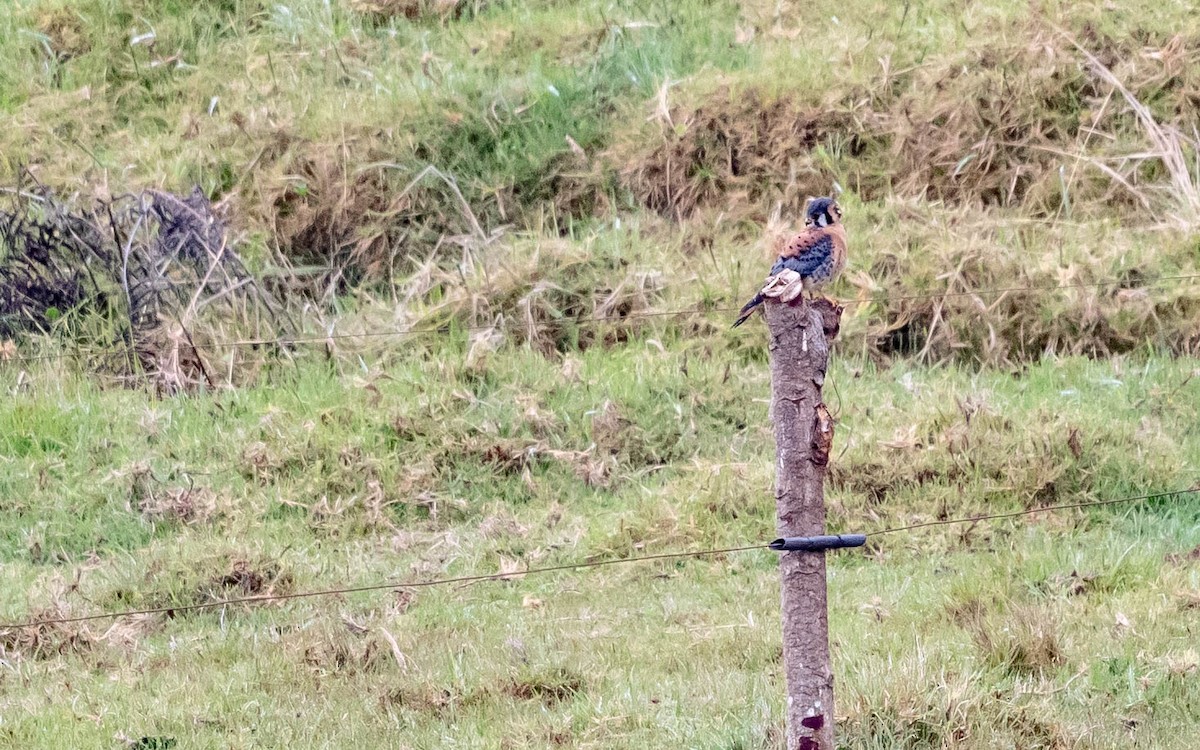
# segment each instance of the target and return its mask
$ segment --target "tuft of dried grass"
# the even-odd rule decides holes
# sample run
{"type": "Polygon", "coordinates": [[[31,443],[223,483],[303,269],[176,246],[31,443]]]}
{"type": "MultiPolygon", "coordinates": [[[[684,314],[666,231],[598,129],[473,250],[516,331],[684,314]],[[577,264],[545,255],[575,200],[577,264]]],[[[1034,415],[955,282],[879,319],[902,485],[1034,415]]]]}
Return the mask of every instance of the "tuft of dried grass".
{"type": "Polygon", "coordinates": [[[866,745],[882,737],[902,747],[941,748],[964,747],[978,729],[977,724],[988,713],[982,708],[992,702],[978,687],[977,675],[944,672],[929,664],[916,663],[925,660],[919,652],[900,663],[887,665],[886,674],[862,674],[848,684],[839,697],[839,711],[844,713],[844,719],[839,717],[839,730],[854,745],[866,745]]]}
{"type": "Polygon", "coordinates": [[[426,685],[418,688],[402,687],[390,688],[384,691],[379,700],[381,706],[387,709],[397,709],[435,716],[442,716],[463,701],[463,697],[455,691],[430,685],[426,685]]]}
{"type": "Polygon", "coordinates": [[[174,487],[145,496],[138,505],[138,509],[148,520],[180,522],[187,524],[203,523],[212,519],[218,513],[218,499],[216,493],[205,487],[174,487]]]}
{"type": "Polygon", "coordinates": [[[385,668],[394,660],[386,639],[372,635],[366,635],[355,638],[345,634],[324,633],[313,641],[303,647],[302,659],[307,666],[319,675],[341,677],[365,673],[375,673],[385,668]]]}
{"type": "Polygon", "coordinates": [[[402,18],[413,21],[429,17],[433,17],[441,20],[456,19],[469,9],[474,13],[480,12],[487,4],[478,0],[350,0],[349,6],[352,11],[369,18],[376,24],[386,24],[398,18],[402,18]]]}
{"type": "Polygon", "coordinates": [[[632,438],[632,431],[635,427],[634,423],[626,417],[620,407],[614,403],[606,400],[598,412],[592,418],[592,439],[600,453],[617,454],[627,449],[629,442],[632,438]]]}
{"type": "Polygon", "coordinates": [[[544,454],[566,465],[589,487],[607,489],[612,487],[617,467],[615,456],[598,456],[594,450],[576,451],[550,450],[543,450],[544,454]]]}
{"type": "Polygon", "coordinates": [[[639,314],[651,312],[662,297],[666,282],[661,271],[635,267],[616,249],[589,247],[593,242],[577,242],[543,237],[525,236],[511,239],[464,242],[461,262],[454,268],[444,267],[431,259],[399,291],[398,298],[405,309],[426,308],[412,323],[421,328],[446,324],[449,319],[479,330],[473,332],[470,352],[473,366],[485,362],[489,354],[501,345],[500,331],[504,331],[508,339],[552,356],[593,346],[611,346],[627,341],[648,324],[639,314]]]}
{"type": "Polygon", "coordinates": [[[865,352],[885,361],[898,356],[915,356],[926,362],[967,359],[979,364],[1003,365],[1048,355],[1111,356],[1152,344],[1184,355],[1200,347],[1200,328],[1195,323],[1200,306],[1190,274],[1197,272],[1187,237],[1176,233],[1134,232],[1111,225],[1033,224],[972,219],[970,209],[940,210],[898,202],[873,229],[891,240],[858,253],[846,278],[858,303],[846,300],[852,312],[845,329],[848,336],[864,335],[868,342],[865,352]],[[1072,247],[1069,254],[1051,252],[1055,248],[1072,247]]]}
{"type": "MultiPolygon", "coordinates": [[[[99,642],[100,637],[84,623],[53,623],[26,627],[0,630],[0,652],[10,652],[25,658],[39,660],[48,659],[67,654],[79,654],[88,652],[99,642]]],[[[72,612],[64,603],[34,610],[29,613],[29,620],[50,620],[73,616],[72,612]]]]}
{"type": "MultiPolygon", "coordinates": [[[[1003,488],[1005,495],[1020,499],[1026,508],[1052,504],[1058,496],[1072,496],[1092,490],[1096,479],[1082,453],[1071,447],[1079,439],[1070,421],[1049,417],[1037,425],[1037,431],[990,411],[983,400],[969,399],[927,415],[910,414],[910,421],[895,430],[891,436],[871,436],[872,443],[886,449],[887,457],[882,461],[878,455],[854,455],[830,463],[830,488],[850,495],[868,510],[889,504],[895,497],[917,495],[944,513],[944,505],[966,481],[982,480],[1003,488]]],[[[1109,439],[1116,445],[1122,445],[1115,436],[1109,439]]]]}
{"type": "Polygon", "coordinates": [[[414,272],[425,260],[444,261],[443,247],[469,248],[494,240],[494,235],[487,233],[453,177],[432,165],[402,164],[388,161],[377,140],[369,134],[345,136],[340,143],[322,144],[299,140],[288,144],[273,170],[279,178],[254,209],[255,216],[271,226],[280,261],[289,271],[276,280],[285,291],[331,301],[333,296],[361,286],[380,288],[402,274],[414,272]]]}
{"type": "Polygon", "coordinates": [[[1066,656],[1058,634],[1056,621],[1050,616],[1048,610],[1027,605],[1013,605],[1005,613],[989,613],[982,607],[960,610],[959,624],[969,632],[984,661],[991,666],[1016,674],[1027,674],[1043,675],[1062,666],[1066,661],[1066,656]]]}
{"type": "MultiPolygon", "coordinates": [[[[99,631],[88,622],[47,622],[34,626],[0,629],[0,661],[9,653],[23,659],[42,661],[68,655],[86,655],[109,646],[128,652],[139,646],[144,636],[161,622],[156,615],[138,615],[113,621],[105,630],[99,631]]],[[[32,610],[26,617],[26,621],[51,621],[80,615],[61,599],[48,606],[32,610]]]]}
{"type": "Polygon", "coordinates": [[[524,538],[529,533],[529,527],[521,524],[511,512],[502,508],[495,513],[487,516],[479,523],[477,530],[481,537],[488,540],[493,540],[509,538],[524,538]]]}
{"type": "Polygon", "coordinates": [[[212,520],[219,512],[219,499],[217,494],[209,488],[192,485],[187,487],[167,486],[156,476],[148,464],[139,462],[113,475],[127,478],[129,485],[128,493],[130,510],[140,513],[147,520],[153,522],[180,522],[186,524],[203,523],[212,520]]]}
{"type": "Polygon", "coordinates": [[[720,86],[695,106],[679,105],[671,109],[661,95],[653,104],[660,127],[658,137],[642,148],[629,143],[616,146],[608,155],[613,163],[623,165],[619,173],[625,186],[648,208],[681,222],[703,209],[753,208],[768,200],[778,201],[794,212],[800,209],[806,196],[828,194],[831,179],[819,168],[814,151],[831,138],[846,138],[850,154],[862,153],[861,133],[848,113],[826,109],[789,98],[772,98],[756,87],[740,91],[727,84],[720,86]]]}
{"type": "Polygon", "coordinates": [[[890,188],[902,194],[968,205],[1024,206],[1027,210],[1051,212],[1061,198],[1058,149],[1070,149],[1081,140],[1085,107],[1102,96],[1067,47],[1054,34],[1031,23],[1011,30],[1018,43],[975,47],[890,76],[894,90],[875,90],[865,94],[872,102],[876,138],[886,144],[890,188]]]}
{"type": "Polygon", "coordinates": [[[60,64],[90,52],[92,47],[85,21],[79,14],[66,7],[43,9],[36,17],[35,22],[37,30],[46,37],[46,47],[60,64]]]}
{"type": "Polygon", "coordinates": [[[339,292],[365,280],[378,280],[393,270],[386,232],[370,218],[388,211],[391,189],[378,172],[355,172],[347,154],[350,145],[322,147],[299,143],[290,147],[282,163],[285,176],[277,187],[265,194],[264,205],[258,210],[271,224],[281,257],[290,267],[291,277],[286,280],[294,292],[308,292],[323,296],[339,292]]]}
{"type": "Polygon", "coordinates": [[[538,700],[548,707],[572,698],[586,690],[586,682],[582,675],[564,667],[552,669],[535,671],[519,676],[504,686],[503,691],[508,695],[519,700],[538,700]]]}

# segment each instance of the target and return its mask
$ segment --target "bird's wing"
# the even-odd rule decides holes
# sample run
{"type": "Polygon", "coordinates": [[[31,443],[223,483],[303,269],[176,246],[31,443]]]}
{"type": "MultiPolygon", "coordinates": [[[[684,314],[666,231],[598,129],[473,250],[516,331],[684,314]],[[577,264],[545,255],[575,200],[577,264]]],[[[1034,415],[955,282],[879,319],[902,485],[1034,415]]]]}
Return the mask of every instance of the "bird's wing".
{"type": "Polygon", "coordinates": [[[772,276],[786,269],[792,270],[804,277],[812,276],[823,265],[830,262],[835,250],[833,237],[822,228],[810,228],[799,234],[788,242],[771,271],[772,276]]]}

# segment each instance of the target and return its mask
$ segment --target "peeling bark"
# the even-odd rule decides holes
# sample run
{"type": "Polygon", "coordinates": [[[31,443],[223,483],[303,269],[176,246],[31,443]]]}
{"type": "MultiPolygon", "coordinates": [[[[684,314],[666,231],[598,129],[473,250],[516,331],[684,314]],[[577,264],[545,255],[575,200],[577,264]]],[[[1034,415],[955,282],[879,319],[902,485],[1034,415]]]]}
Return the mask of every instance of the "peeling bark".
{"type": "MultiPolygon", "coordinates": [[[[823,535],[825,517],[823,482],[833,438],[832,418],[822,402],[822,388],[828,361],[829,344],[837,334],[842,308],[823,299],[791,305],[770,300],[765,303],[766,320],[771,335],[770,360],[773,393],[771,411],[775,432],[777,452],[777,529],[780,537],[823,535]]],[[[788,695],[786,713],[788,750],[835,750],[833,678],[829,658],[825,553],[783,552],[780,557],[784,660],[788,695]]]]}

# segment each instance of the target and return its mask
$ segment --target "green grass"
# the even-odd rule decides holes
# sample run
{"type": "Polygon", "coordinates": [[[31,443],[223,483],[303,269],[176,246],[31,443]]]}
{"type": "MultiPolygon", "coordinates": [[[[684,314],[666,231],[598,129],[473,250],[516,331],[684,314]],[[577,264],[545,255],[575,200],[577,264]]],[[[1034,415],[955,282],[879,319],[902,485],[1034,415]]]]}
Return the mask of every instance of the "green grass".
{"type": "MultiPolygon", "coordinates": [[[[459,365],[466,342],[395,352],[356,375],[305,365],[273,385],[157,403],[46,369],[0,407],[5,445],[4,568],[0,608],[6,618],[191,604],[223,597],[501,570],[507,559],[534,565],[764,541],[773,534],[771,439],[765,410],[768,382],[758,361],[737,365],[725,380],[726,357],[693,351],[679,341],[666,353],[642,340],[572,356],[574,379],[562,377],[563,365],[521,347],[495,352],[484,378],[459,365]],[[600,424],[607,404],[630,423],[617,439],[600,424]],[[603,480],[587,482],[589,461],[612,462],[603,480]],[[184,491],[197,512],[178,517],[184,491]]],[[[181,746],[378,744],[381,733],[400,733],[411,747],[530,745],[760,747],[779,741],[781,700],[775,561],[768,553],[743,553],[711,560],[670,561],[531,577],[519,581],[283,603],[43,630],[35,640],[10,632],[2,689],[5,739],[17,746],[109,747],[114,735],[176,738],[181,746]]],[[[1186,747],[1200,700],[1188,624],[1198,591],[1192,564],[1167,557],[1200,546],[1200,502],[1186,498],[875,537],[868,549],[831,558],[832,628],[843,741],[850,747],[984,747],[1021,742],[1050,748],[1087,732],[1091,747],[1186,747]]],[[[875,367],[842,358],[834,365],[839,447],[829,491],[831,529],[864,532],[912,522],[1189,486],[1200,459],[1193,363],[1167,359],[1045,362],[1019,374],[875,367]]]]}
{"type": "MultiPolygon", "coordinates": [[[[847,304],[825,394],[838,422],[827,487],[829,529],[867,533],[911,523],[1180,489],[1200,481],[1200,299],[1197,272],[1196,220],[1157,156],[1121,160],[1153,146],[1127,107],[1088,71],[1073,39],[1098,56],[1193,156],[1200,22],[1183,3],[992,3],[858,1],[818,11],[781,2],[459,2],[456,13],[372,13],[354,2],[12,0],[0,12],[0,181],[10,185],[23,165],[61,194],[106,195],[153,186],[222,198],[253,269],[332,265],[352,283],[296,317],[307,336],[340,335],[259,372],[248,349],[212,349],[211,368],[238,385],[162,399],[91,370],[88,358],[24,362],[19,357],[72,353],[95,327],[88,310],[66,311],[49,331],[0,345],[0,621],[210,603],[231,597],[450,576],[769,541],[774,535],[772,430],[764,326],[726,327],[768,265],[759,241],[785,230],[806,195],[843,187],[852,265],[831,292],[847,304]],[[447,334],[356,338],[352,334],[445,325],[447,334]],[[1124,169],[1125,186],[1095,165],[1124,169]]],[[[479,585],[356,594],[0,632],[0,746],[27,747],[782,748],[783,696],[776,561],[767,551],[553,573],[479,585]]],[[[856,748],[1190,748],[1200,727],[1200,664],[1193,629],[1199,600],[1200,499],[1181,497],[873,536],[865,549],[830,555],[831,623],[841,745],[856,748]]]]}

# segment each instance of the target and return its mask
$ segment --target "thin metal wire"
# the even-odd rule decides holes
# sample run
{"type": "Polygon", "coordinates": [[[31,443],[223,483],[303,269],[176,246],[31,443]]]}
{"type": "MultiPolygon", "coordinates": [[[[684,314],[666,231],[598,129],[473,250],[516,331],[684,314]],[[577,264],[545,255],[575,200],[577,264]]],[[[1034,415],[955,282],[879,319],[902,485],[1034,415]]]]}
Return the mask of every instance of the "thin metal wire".
{"type": "Polygon", "coordinates": [[[519,578],[523,576],[553,572],[652,561],[716,555],[768,548],[766,543],[736,547],[656,554],[629,558],[618,558],[596,561],[585,561],[505,573],[479,574],[411,582],[396,582],[279,594],[269,594],[232,598],[202,603],[141,609],[82,616],[34,620],[21,623],[0,624],[0,630],[121,618],[133,616],[172,613],[217,608],[233,605],[329,596],[377,590],[419,588],[519,578]]]}
{"type": "Polygon", "coordinates": [[[1039,507],[1004,513],[988,514],[951,519],[923,522],[869,532],[868,537],[913,530],[923,528],[947,525],[970,523],[1029,515],[1042,512],[1109,505],[1200,493],[1200,485],[1188,489],[1151,493],[1137,496],[1039,507]]]}
{"type": "Polygon", "coordinates": [[[1182,274],[1155,277],[1138,281],[1113,279],[1096,282],[1084,282],[1044,287],[1012,287],[981,290],[912,295],[868,297],[853,302],[867,301],[874,302],[896,301],[971,296],[996,296],[1011,292],[1042,291],[1055,291],[1073,289],[1113,286],[1130,283],[1140,286],[1148,286],[1162,282],[1200,279],[1200,274],[1182,274]]]}
{"type": "MultiPolygon", "coordinates": [[[[661,560],[680,559],[770,549],[768,544],[751,545],[694,551],[663,553],[638,557],[578,562],[505,573],[479,574],[411,582],[394,582],[279,594],[269,594],[232,598],[202,603],[142,609],[63,618],[49,618],[16,623],[0,623],[0,631],[6,630],[158,614],[164,614],[224,607],[233,605],[329,596],[381,590],[433,587],[437,586],[513,579],[528,575],[661,560]]],[[[868,537],[928,527],[970,523],[1029,515],[1034,513],[1100,506],[1200,493],[1200,485],[1187,489],[1150,493],[1129,497],[1041,507],[1006,513],[984,515],[920,523],[868,532],[868,537]]]]}
{"type": "MultiPolygon", "coordinates": [[[[339,340],[418,336],[435,334],[448,335],[455,331],[471,332],[498,328],[492,324],[477,324],[462,326],[444,324],[438,326],[332,334],[293,338],[231,340],[200,343],[197,347],[213,349],[253,347],[286,346],[327,343],[339,340]]],[[[907,295],[881,295],[847,300],[847,304],[984,296],[996,296],[1017,292],[1050,292],[1073,289],[1115,286],[1131,282],[1127,280],[1112,279],[1103,281],[1047,286],[1007,287],[973,291],[927,293],[907,295]]],[[[617,325],[644,319],[679,316],[690,316],[716,313],[731,314],[739,311],[739,307],[712,307],[631,313],[622,317],[590,317],[571,320],[577,326],[586,326],[606,324],[617,325]]],[[[0,363],[19,363],[74,358],[125,351],[117,347],[100,347],[93,349],[23,357],[0,358],[0,363]]],[[[1168,281],[1200,280],[1200,273],[1154,277],[1135,282],[1140,286],[1149,286],[1168,281]]]]}
{"type": "Polygon", "coordinates": [[[6,357],[0,356],[0,365],[8,363],[22,363],[79,358],[110,351],[112,352],[119,351],[114,347],[87,351],[81,350],[76,350],[45,355],[40,355],[16,357],[6,357]]]}

